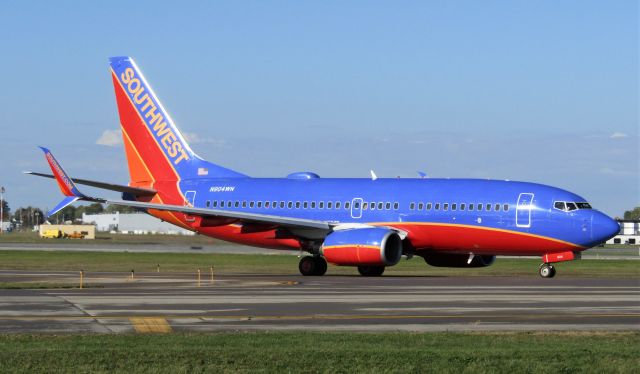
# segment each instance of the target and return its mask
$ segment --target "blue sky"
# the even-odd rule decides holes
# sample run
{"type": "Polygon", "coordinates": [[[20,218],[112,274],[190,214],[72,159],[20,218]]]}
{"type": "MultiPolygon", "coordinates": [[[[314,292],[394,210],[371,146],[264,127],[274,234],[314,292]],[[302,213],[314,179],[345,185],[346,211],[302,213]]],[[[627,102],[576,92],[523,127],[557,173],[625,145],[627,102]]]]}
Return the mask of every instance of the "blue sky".
{"type": "Polygon", "coordinates": [[[46,164],[36,145],[48,145],[72,176],[124,183],[128,182],[123,148],[107,135],[119,127],[107,59],[115,55],[132,55],[197,153],[209,160],[256,177],[283,176],[293,171],[310,170],[326,177],[367,177],[370,168],[380,176],[415,177],[420,169],[432,177],[471,177],[535,181],[564,188],[582,195],[604,212],[615,216],[640,203],[639,146],[638,1],[247,1],[157,2],[5,1],[0,3],[1,60],[0,111],[0,180],[12,209],[28,205],[50,208],[61,199],[53,182],[20,174],[24,170],[47,171],[46,164]]]}

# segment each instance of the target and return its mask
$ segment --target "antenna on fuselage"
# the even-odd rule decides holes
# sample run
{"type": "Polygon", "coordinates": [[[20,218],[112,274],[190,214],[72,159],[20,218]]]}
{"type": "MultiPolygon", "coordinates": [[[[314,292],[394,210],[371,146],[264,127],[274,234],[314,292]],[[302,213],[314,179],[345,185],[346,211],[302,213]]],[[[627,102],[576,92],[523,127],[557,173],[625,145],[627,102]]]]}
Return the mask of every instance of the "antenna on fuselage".
{"type": "Polygon", "coordinates": [[[378,179],[378,178],[374,171],[372,170],[370,170],[371,175],[371,179],[374,181],[378,179]]]}

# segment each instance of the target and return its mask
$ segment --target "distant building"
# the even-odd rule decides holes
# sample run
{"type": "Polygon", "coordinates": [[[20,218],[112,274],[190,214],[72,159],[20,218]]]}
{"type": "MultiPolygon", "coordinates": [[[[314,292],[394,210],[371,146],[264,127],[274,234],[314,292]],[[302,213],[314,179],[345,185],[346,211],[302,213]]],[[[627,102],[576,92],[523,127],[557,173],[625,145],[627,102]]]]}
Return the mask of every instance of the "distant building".
{"type": "Polygon", "coordinates": [[[628,220],[619,220],[620,228],[621,228],[619,234],[607,241],[606,244],[632,244],[630,245],[640,244],[640,221],[628,220]]]}
{"type": "Polygon", "coordinates": [[[109,232],[114,231],[122,233],[137,234],[153,234],[157,233],[166,234],[171,234],[194,235],[193,232],[165,222],[147,214],[141,213],[122,214],[118,212],[110,214],[87,214],[83,213],[82,222],[86,224],[95,224],[98,231],[105,231],[109,232]]]}

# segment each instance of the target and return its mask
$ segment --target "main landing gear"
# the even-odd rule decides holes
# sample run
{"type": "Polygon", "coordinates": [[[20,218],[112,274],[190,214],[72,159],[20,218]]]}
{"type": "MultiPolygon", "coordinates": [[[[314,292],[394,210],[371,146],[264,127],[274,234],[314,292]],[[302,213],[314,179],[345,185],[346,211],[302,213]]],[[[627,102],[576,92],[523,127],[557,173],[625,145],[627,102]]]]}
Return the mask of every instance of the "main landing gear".
{"type": "Polygon", "coordinates": [[[327,262],[323,257],[319,256],[305,256],[300,259],[299,266],[299,270],[302,275],[307,276],[321,276],[325,274],[327,270],[327,262]]]}
{"type": "Polygon", "coordinates": [[[385,266],[358,266],[358,272],[363,276],[367,276],[372,277],[381,276],[385,270],[385,266]]]}
{"type": "Polygon", "coordinates": [[[556,272],[555,267],[552,265],[548,263],[544,263],[540,266],[539,271],[539,273],[541,277],[546,278],[552,278],[555,276],[556,272]]]}

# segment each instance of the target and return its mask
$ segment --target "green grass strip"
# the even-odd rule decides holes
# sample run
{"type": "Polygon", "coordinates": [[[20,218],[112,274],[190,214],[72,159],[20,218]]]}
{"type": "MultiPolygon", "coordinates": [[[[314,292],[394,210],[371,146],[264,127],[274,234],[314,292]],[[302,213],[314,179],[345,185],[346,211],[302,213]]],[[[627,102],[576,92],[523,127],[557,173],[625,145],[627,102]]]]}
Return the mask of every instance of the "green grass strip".
{"type": "Polygon", "coordinates": [[[260,333],[177,334],[161,335],[0,335],[0,372],[32,373],[37,372],[75,373],[82,372],[105,373],[187,373],[200,372],[223,373],[229,372],[256,373],[520,373],[524,372],[547,373],[636,373],[640,364],[638,353],[640,334],[636,333],[335,333],[268,332],[260,333]]]}
{"type": "MultiPolygon", "coordinates": [[[[289,275],[298,275],[298,257],[289,255],[251,255],[188,253],[137,253],[113,252],[44,251],[0,250],[0,269],[7,270],[85,271],[90,272],[108,271],[113,272],[129,272],[133,269],[137,272],[155,272],[159,264],[162,272],[194,272],[200,267],[205,274],[212,265],[216,273],[278,274],[289,275]]],[[[526,276],[537,277],[537,270],[540,263],[539,259],[520,259],[498,258],[494,265],[484,268],[439,268],[428,266],[419,256],[409,260],[401,260],[399,264],[388,268],[384,275],[391,276],[526,276]]],[[[640,262],[632,260],[580,260],[556,264],[558,276],[587,277],[617,277],[624,278],[640,276],[640,262]]],[[[329,266],[328,275],[354,275],[358,272],[352,267],[343,267],[329,266]]]]}

